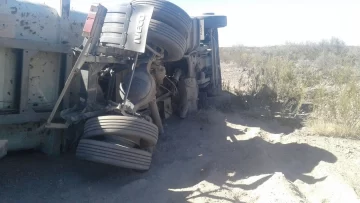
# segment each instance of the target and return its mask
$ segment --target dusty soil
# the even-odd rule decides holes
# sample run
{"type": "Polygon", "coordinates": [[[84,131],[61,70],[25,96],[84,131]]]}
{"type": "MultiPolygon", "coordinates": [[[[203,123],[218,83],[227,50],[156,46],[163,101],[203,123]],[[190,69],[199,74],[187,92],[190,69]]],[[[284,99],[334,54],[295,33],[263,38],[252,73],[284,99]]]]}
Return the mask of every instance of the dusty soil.
{"type": "MultiPolygon", "coordinates": [[[[276,118],[269,119],[249,116],[248,112],[242,112],[235,106],[232,112],[224,113],[218,110],[206,110],[184,120],[174,117],[166,121],[165,126],[166,134],[161,137],[154,155],[151,169],[144,173],[75,159],[72,153],[65,154],[59,157],[49,157],[36,152],[25,152],[11,153],[0,161],[0,202],[138,202],[142,203],[221,202],[259,202],[263,203],[276,202],[321,202],[348,203],[359,202],[360,186],[360,141],[316,136],[310,134],[306,128],[301,128],[297,120],[276,118]]],[[[223,67],[223,77],[230,82],[231,87],[238,87],[239,80],[246,84],[247,78],[239,78],[244,70],[225,63],[223,67]]],[[[220,109],[229,111],[228,103],[224,102],[220,109]]]]}
{"type": "Polygon", "coordinates": [[[34,152],[11,153],[0,161],[0,202],[152,202],[156,203],[169,202],[334,202],[360,202],[358,196],[360,192],[359,174],[360,158],[360,141],[314,136],[309,135],[306,129],[297,129],[283,125],[276,120],[256,119],[245,116],[240,113],[225,113],[215,110],[207,110],[183,121],[175,117],[166,122],[166,133],[159,142],[150,171],[143,173],[75,159],[71,153],[58,157],[50,157],[34,152]]]}

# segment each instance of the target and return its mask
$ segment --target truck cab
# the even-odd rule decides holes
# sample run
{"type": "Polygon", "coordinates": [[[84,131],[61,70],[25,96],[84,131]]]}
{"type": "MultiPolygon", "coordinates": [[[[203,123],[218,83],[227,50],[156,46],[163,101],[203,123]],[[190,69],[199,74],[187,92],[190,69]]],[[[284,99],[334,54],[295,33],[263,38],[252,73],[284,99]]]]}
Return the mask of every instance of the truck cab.
{"type": "Polygon", "coordinates": [[[169,1],[161,0],[136,0],[108,6],[98,4],[92,5],[87,13],[72,9],[70,0],[63,0],[44,4],[37,1],[23,1],[9,0],[0,8],[4,16],[1,19],[3,28],[0,32],[0,73],[0,85],[0,140],[6,140],[8,150],[39,149],[48,154],[57,154],[72,147],[76,148],[76,156],[82,159],[134,169],[146,170],[150,167],[152,151],[163,131],[162,122],[174,113],[183,118],[205,105],[207,96],[216,96],[221,90],[221,79],[218,29],[227,25],[226,17],[209,13],[191,17],[182,9],[169,1]],[[125,159],[118,159],[126,154],[132,154],[125,159]]]}

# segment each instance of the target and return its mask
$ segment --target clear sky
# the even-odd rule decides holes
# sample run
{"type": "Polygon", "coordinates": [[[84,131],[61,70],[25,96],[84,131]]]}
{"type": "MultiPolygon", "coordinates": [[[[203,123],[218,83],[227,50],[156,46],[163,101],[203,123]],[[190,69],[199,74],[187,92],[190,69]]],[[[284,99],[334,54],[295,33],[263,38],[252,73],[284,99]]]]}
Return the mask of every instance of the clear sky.
{"type": "MultiPolygon", "coordinates": [[[[283,44],[287,42],[292,42],[319,41],[323,39],[329,39],[334,36],[341,39],[349,45],[360,45],[360,0],[170,0],[184,9],[192,16],[206,12],[216,12],[214,13],[228,16],[228,27],[220,29],[220,46],[229,46],[241,44],[247,46],[263,46],[283,44]]],[[[110,0],[98,0],[101,2],[110,0]]],[[[86,1],[84,0],[72,0],[75,1],[86,1]]]]}

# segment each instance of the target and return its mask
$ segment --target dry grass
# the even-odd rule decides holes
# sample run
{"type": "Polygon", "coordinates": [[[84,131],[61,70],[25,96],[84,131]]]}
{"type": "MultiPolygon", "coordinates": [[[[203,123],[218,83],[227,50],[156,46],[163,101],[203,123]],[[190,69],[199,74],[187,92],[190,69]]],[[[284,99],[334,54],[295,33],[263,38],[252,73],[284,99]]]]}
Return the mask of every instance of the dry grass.
{"type": "Polygon", "coordinates": [[[316,91],[313,101],[314,105],[314,110],[307,120],[306,123],[312,130],[318,134],[324,135],[335,136],[343,136],[360,137],[360,87],[358,81],[351,80],[349,76],[349,81],[342,85],[340,85],[334,90],[330,91],[325,87],[319,87],[316,91]]]}
{"type": "Polygon", "coordinates": [[[250,97],[271,103],[278,102],[282,103],[281,112],[295,116],[299,114],[303,103],[311,103],[313,107],[304,124],[315,132],[315,133],[328,136],[343,136],[360,137],[360,47],[348,47],[341,40],[335,39],[319,43],[289,44],[284,46],[257,48],[240,47],[226,48],[221,48],[221,58],[226,65],[232,63],[239,70],[240,75],[237,79],[237,85],[224,78],[224,89],[235,93],[240,96],[245,96],[250,97]]]}

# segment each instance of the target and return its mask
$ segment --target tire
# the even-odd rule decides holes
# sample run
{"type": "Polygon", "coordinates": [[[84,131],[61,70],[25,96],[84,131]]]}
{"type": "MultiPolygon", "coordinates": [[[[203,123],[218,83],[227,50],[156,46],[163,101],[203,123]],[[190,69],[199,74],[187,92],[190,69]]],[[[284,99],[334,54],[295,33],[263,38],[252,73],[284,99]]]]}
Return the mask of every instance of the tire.
{"type": "MultiPolygon", "coordinates": [[[[152,19],[150,22],[147,40],[147,43],[151,43],[156,46],[163,48],[165,51],[164,61],[176,61],[181,59],[184,55],[186,48],[186,39],[177,31],[168,25],[164,23],[152,19]]],[[[123,41],[124,33],[123,35],[124,30],[121,23],[106,23],[102,29],[102,33],[101,37],[100,42],[108,44],[113,44],[118,45],[123,41]]]]}
{"type": "Polygon", "coordinates": [[[102,135],[109,135],[129,137],[139,138],[146,143],[144,147],[155,146],[158,140],[158,130],[157,126],[149,122],[135,117],[119,116],[99,116],[101,117],[92,118],[86,121],[84,128],[83,138],[91,138],[102,135]]]}
{"type": "Polygon", "coordinates": [[[209,83],[212,84],[208,86],[209,88],[207,92],[209,97],[218,96],[221,94],[222,90],[222,79],[220,61],[219,48],[219,44],[218,31],[216,28],[214,31],[214,36],[215,40],[214,45],[215,47],[216,48],[212,47],[213,51],[214,49],[217,51],[214,53],[217,59],[215,62],[215,64],[212,64],[212,68],[215,68],[216,74],[216,79],[215,77],[216,82],[215,84],[209,83]],[[217,82],[217,86],[215,85],[217,82]]]}
{"type": "Polygon", "coordinates": [[[227,18],[226,16],[214,15],[207,15],[209,16],[203,15],[205,16],[200,16],[199,19],[204,19],[204,28],[219,28],[226,27],[227,25],[227,18]]]}
{"type": "Polygon", "coordinates": [[[133,148],[129,148],[116,144],[112,143],[108,143],[99,141],[86,139],[81,139],[76,151],[76,155],[78,158],[90,161],[112,165],[120,167],[133,169],[140,170],[148,170],[151,164],[152,156],[150,153],[142,150],[133,148]]]}
{"type": "Polygon", "coordinates": [[[177,31],[168,25],[162,22],[155,20],[152,19],[150,23],[147,42],[159,47],[163,48],[165,51],[164,61],[170,62],[171,61],[177,61],[181,59],[184,55],[186,48],[186,39],[177,31]]]}
{"type": "Polygon", "coordinates": [[[146,5],[153,6],[154,8],[152,19],[162,22],[168,25],[178,31],[185,39],[188,37],[190,30],[192,22],[192,21],[189,15],[182,9],[176,5],[168,1],[162,0],[133,0],[132,3],[134,5],[146,5]]]}

